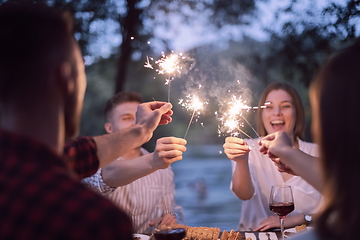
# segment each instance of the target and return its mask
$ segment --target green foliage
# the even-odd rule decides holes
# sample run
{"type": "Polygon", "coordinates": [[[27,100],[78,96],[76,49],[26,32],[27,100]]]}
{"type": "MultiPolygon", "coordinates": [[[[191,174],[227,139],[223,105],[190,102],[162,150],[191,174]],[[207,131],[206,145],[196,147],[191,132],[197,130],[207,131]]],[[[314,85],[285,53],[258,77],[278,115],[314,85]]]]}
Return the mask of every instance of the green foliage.
{"type": "Polygon", "coordinates": [[[333,52],[341,48],[354,41],[357,37],[356,33],[357,21],[360,16],[360,1],[350,0],[340,4],[331,3],[321,11],[320,15],[317,8],[312,8],[312,2],[300,14],[292,5],[297,1],[292,1],[291,4],[283,9],[279,9],[277,14],[280,15],[284,13],[293,15],[295,20],[290,20],[284,23],[281,32],[277,32],[267,29],[272,34],[269,47],[270,52],[265,61],[270,64],[275,68],[281,69],[281,73],[283,78],[304,83],[308,88],[314,75],[323,62],[331,56],[333,52]],[[301,19],[294,16],[301,15],[301,19]]]}
{"type": "Polygon", "coordinates": [[[115,73],[115,63],[114,59],[111,58],[107,59],[102,59],[97,63],[90,66],[86,68],[87,80],[87,87],[84,102],[83,112],[81,122],[81,135],[93,136],[103,134],[105,133],[104,127],[104,116],[103,112],[107,101],[109,99],[113,96],[113,91],[115,83],[113,81],[115,73]]]}

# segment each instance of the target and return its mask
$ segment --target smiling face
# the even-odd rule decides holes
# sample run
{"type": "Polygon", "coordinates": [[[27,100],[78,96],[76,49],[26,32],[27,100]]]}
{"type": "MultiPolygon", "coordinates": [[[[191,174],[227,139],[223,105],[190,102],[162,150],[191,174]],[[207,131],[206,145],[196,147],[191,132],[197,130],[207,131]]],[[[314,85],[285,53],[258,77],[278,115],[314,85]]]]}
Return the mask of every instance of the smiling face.
{"type": "Polygon", "coordinates": [[[262,120],[265,128],[268,134],[270,134],[279,131],[283,131],[287,133],[290,138],[294,139],[294,131],[296,115],[296,111],[293,102],[293,100],[289,93],[281,89],[275,90],[270,91],[266,98],[265,102],[266,108],[262,112],[262,120]]]}
{"type": "Polygon", "coordinates": [[[135,124],[135,119],[137,108],[140,103],[138,102],[125,102],[118,105],[112,110],[107,123],[105,123],[105,128],[108,133],[115,132],[120,130],[131,126],[135,124]]]}

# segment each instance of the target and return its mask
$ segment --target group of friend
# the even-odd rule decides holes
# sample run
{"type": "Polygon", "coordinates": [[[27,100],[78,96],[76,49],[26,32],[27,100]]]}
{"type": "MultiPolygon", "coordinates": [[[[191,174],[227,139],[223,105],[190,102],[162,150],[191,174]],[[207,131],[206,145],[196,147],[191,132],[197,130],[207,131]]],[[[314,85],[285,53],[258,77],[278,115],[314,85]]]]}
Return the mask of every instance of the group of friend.
{"type": "MultiPolygon", "coordinates": [[[[77,137],[86,83],[84,64],[79,47],[73,36],[71,14],[37,3],[16,3],[8,2],[0,5],[0,91],[1,117],[0,144],[0,239],[133,239],[133,232],[150,234],[154,217],[150,214],[159,203],[167,207],[161,224],[177,222],[171,211],[175,204],[174,196],[175,192],[171,164],[182,159],[182,155],[186,150],[186,140],[174,137],[165,137],[157,140],[154,152],[149,153],[140,146],[149,141],[158,125],[168,124],[172,119],[172,104],[156,101],[143,103],[140,95],[133,92],[120,92],[109,100],[105,109],[105,128],[108,134],[92,137],[77,137]]],[[[271,185],[292,185],[296,209],[285,220],[286,228],[309,222],[305,216],[312,216],[314,229],[296,237],[296,239],[350,239],[357,236],[357,227],[360,223],[360,215],[357,211],[360,195],[356,189],[360,183],[359,166],[357,159],[357,148],[360,144],[357,122],[360,99],[360,41],[334,54],[316,75],[310,89],[312,112],[312,132],[316,144],[303,141],[305,116],[299,95],[293,87],[284,83],[273,83],[266,88],[259,101],[259,106],[266,104],[267,108],[258,110],[258,132],[261,137],[257,139],[225,138],[224,151],[232,163],[233,174],[230,189],[243,201],[238,230],[263,231],[280,227],[279,219],[269,210],[268,203],[271,185]]]]}

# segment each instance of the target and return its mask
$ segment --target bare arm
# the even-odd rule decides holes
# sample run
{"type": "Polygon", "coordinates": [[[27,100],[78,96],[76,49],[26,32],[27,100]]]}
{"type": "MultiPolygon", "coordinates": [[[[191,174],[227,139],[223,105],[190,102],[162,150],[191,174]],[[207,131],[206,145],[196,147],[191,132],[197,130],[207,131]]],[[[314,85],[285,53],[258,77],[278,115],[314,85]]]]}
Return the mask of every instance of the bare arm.
{"type": "MultiPolygon", "coordinates": [[[[269,229],[276,228],[280,228],[280,224],[279,217],[274,215],[275,216],[271,216],[261,222],[259,226],[256,228],[252,230],[254,231],[265,231],[269,229]]],[[[303,214],[299,214],[297,215],[287,216],[284,222],[284,227],[287,228],[291,228],[300,225],[305,224],[306,222],[303,214]]]]}
{"type": "Polygon", "coordinates": [[[170,137],[165,137],[157,140],[155,151],[152,153],[147,154],[134,159],[124,160],[115,161],[106,166],[102,168],[102,174],[103,180],[108,186],[115,187],[122,186],[130,183],[138,179],[154,172],[159,169],[164,169],[170,166],[171,163],[178,161],[182,159],[182,155],[186,150],[185,143],[186,145],[186,140],[180,138],[170,137]]]}
{"type": "Polygon", "coordinates": [[[103,167],[126,153],[129,149],[133,149],[140,146],[146,142],[149,141],[152,136],[154,131],[158,125],[162,125],[171,122],[172,110],[171,112],[172,105],[169,103],[153,101],[155,102],[144,103],[139,105],[136,115],[137,122],[134,126],[109,134],[93,137],[94,140],[97,146],[97,154],[100,161],[100,167],[103,167]]]}
{"type": "Polygon", "coordinates": [[[243,200],[247,200],[251,198],[254,192],[254,188],[251,179],[249,167],[248,162],[248,154],[250,150],[248,146],[244,140],[239,138],[233,137],[229,137],[225,139],[225,144],[223,145],[224,151],[228,158],[236,162],[236,166],[232,178],[232,190],[239,198],[243,200]]]}
{"type": "Polygon", "coordinates": [[[288,137],[285,132],[278,132],[273,134],[269,135],[261,140],[259,144],[261,145],[260,150],[263,154],[269,154],[269,156],[275,163],[281,171],[286,171],[287,167],[293,172],[301,177],[321,193],[323,187],[323,183],[321,177],[321,171],[318,159],[307,154],[296,148],[292,147],[291,141],[288,137]]]}

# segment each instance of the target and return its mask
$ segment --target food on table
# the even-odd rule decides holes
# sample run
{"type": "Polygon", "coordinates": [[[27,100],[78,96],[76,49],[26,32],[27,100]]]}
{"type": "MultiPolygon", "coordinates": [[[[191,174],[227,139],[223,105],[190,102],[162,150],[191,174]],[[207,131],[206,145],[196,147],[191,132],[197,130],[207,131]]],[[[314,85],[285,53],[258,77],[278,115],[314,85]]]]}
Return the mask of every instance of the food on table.
{"type": "Polygon", "coordinates": [[[230,233],[225,230],[226,231],[223,231],[221,235],[220,240],[241,240],[242,238],[242,234],[239,232],[237,232],[233,230],[230,231],[230,233]]]}
{"type": "Polygon", "coordinates": [[[297,232],[299,232],[307,230],[307,228],[305,224],[303,224],[299,226],[295,226],[296,233],[297,232]]]}
{"type": "Polygon", "coordinates": [[[226,231],[226,230],[221,233],[219,228],[209,227],[191,227],[180,224],[173,224],[171,225],[163,225],[159,226],[158,230],[171,229],[184,228],[186,232],[186,236],[182,239],[185,240],[236,240],[240,240],[243,238],[242,237],[241,233],[234,230],[229,231],[231,232],[226,231]]]}
{"type": "Polygon", "coordinates": [[[287,231],[285,230],[286,237],[287,235],[288,237],[300,232],[308,230],[307,229],[307,228],[306,224],[302,224],[304,225],[299,225],[294,227],[295,231],[289,231],[291,230],[287,231]]]}
{"type": "Polygon", "coordinates": [[[206,227],[187,227],[186,230],[186,237],[183,239],[188,240],[218,240],[220,232],[220,229],[218,228],[206,227]]]}

